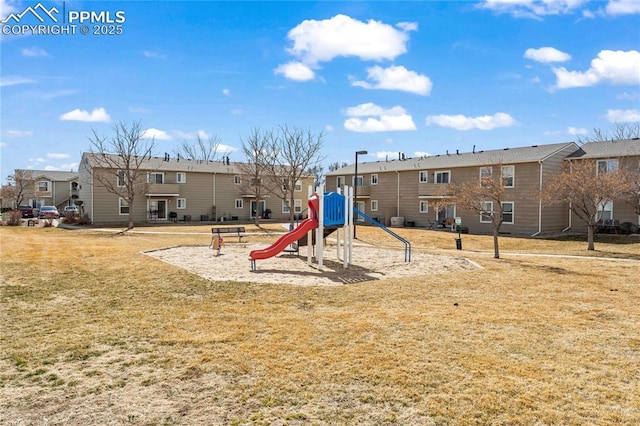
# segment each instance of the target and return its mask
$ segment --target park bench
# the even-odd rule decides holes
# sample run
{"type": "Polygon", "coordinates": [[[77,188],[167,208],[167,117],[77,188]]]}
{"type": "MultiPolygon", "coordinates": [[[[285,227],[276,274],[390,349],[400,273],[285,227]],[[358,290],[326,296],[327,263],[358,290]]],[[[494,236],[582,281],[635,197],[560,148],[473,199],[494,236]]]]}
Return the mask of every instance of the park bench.
{"type": "Polygon", "coordinates": [[[242,240],[242,233],[245,233],[245,227],[241,226],[242,227],[215,227],[211,228],[212,234],[220,236],[222,234],[237,234],[240,243],[242,240]]]}

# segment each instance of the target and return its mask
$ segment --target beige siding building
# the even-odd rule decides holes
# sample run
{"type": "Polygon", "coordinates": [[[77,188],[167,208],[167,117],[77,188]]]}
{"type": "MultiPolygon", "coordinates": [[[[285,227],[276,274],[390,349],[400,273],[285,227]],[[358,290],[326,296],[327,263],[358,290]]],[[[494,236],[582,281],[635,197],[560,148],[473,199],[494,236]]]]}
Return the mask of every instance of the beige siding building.
{"type": "MultiPolygon", "coordinates": [[[[255,216],[284,221],[288,220],[290,205],[277,196],[265,194],[256,202],[254,194],[249,192],[239,164],[231,162],[190,160],[175,158],[152,157],[143,161],[142,168],[143,172],[133,207],[134,223],[180,221],[251,221],[255,216]]],[[[127,222],[130,208],[122,197],[110,191],[95,175],[102,172],[98,167],[93,154],[84,153],[79,167],[80,199],[83,203],[84,211],[95,224],[122,224],[127,222]]],[[[297,182],[294,189],[294,213],[299,214],[306,210],[308,195],[308,186],[313,184],[313,176],[297,182]]],[[[112,173],[112,180],[116,182],[116,177],[112,173]]]]}
{"type": "MultiPolygon", "coordinates": [[[[569,226],[569,217],[566,206],[562,206],[543,209],[538,196],[544,181],[549,175],[560,171],[564,158],[579,149],[575,142],[563,143],[464,153],[453,153],[415,158],[401,158],[397,160],[358,163],[358,208],[387,225],[391,225],[391,218],[401,218],[406,226],[435,227],[450,226],[456,217],[461,218],[463,227],[469,228],[471,233],[491,233],[493,228],[491,222],[477,213],[460,210],[448,193],[449,183],[460,183],[479,178],[482,173],[491,173],[496,167],[502,167],[503,176],[508,177],[505,181],[505,199],[502,208],[505,213],[505,219],[500,232],[522,235],[536,235],[540,233],[563,230],[569,226]]],[[[337,187],[354,184],[355,165],[350,165],[327,174],[326,186],[328,191],[335,191],[337,187]]]]}
{"type": "Polygon", "coordinates": [[[20,172],[27,176],[30,176],[33,181],[33,188],[29,190],[25,197],[23,204],[31,207],[38,208],[42,206],[55,206],[60,210],[69,205],[73,205],[75,200],[79,198],[79,174],[75,172],[52,171],[42,170],[16,170],[16,172],[20,172]]]}

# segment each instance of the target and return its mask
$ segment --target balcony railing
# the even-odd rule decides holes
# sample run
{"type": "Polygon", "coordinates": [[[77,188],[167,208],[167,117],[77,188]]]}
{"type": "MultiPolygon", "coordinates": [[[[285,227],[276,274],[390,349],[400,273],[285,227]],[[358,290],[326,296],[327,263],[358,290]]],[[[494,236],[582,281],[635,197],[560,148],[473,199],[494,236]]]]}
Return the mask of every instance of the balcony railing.
{"type": "Polygon", "coordinates": [[[145,193],[146,196],[179,196],[180,192],[179,184],[167,184],[149,183],[146,184],[145,193]]]}

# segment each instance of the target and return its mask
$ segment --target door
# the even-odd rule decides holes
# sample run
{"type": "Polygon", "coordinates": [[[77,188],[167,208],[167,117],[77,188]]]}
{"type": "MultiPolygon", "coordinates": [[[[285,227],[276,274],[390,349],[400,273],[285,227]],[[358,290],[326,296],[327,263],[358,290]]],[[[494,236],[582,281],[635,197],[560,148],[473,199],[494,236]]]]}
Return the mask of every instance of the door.
{"type": "Polygon", "coordinates": [[[256,217],[256,214],[263,219],[265,211],[266,207],[266,202],[263,200],[261,200],[256,203],[257,202],[253,199],[250,203],[250,212],[251,216],[250,216],[252,219],[256,217]]]}
{"type": "Polygon", "coordinates": [[[159,200],[153,199],[148,201],[149,208],[150,218],[160,220],[167,220],[167,200],[159,200]]]}

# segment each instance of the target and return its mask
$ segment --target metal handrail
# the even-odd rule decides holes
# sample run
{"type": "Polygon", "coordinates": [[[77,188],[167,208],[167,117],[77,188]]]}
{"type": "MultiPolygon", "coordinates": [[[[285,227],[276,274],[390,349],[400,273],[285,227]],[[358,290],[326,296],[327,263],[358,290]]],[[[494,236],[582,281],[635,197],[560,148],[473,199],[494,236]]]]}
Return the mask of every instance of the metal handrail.
{"type": "Polygon", "coordinates": [[[411,262],[411,244],[409,241],[395,233],[385,226],[376,220],[354,207],[353,212],[360,216],[373,225],[378,227],[402,242],[405,246],[405,262],[411,262]]]}

